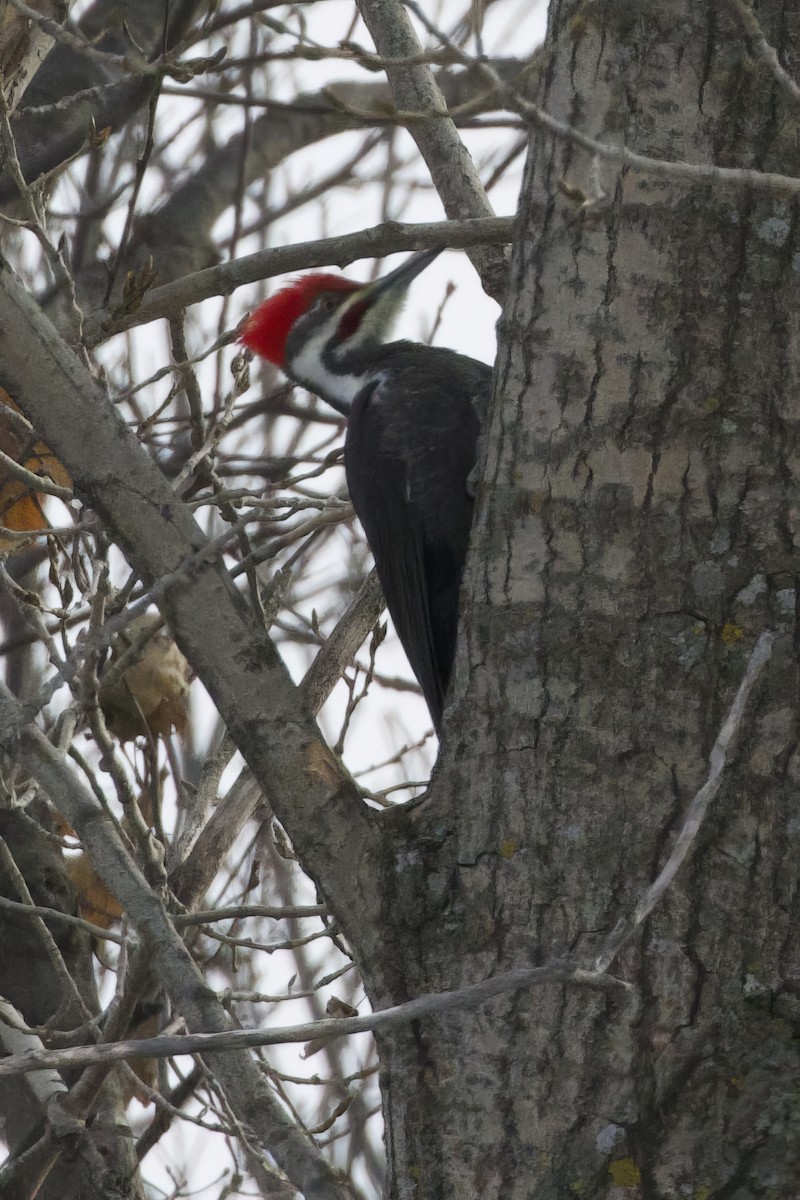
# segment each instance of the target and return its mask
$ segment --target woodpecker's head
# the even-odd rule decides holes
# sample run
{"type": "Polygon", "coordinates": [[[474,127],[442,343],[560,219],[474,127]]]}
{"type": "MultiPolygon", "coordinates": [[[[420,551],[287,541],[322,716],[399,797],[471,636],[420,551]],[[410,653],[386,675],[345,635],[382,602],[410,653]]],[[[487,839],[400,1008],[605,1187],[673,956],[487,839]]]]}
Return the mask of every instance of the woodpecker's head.
{"type": "Polygon", "coordinates": [[[331,274],[313,273],[294,280],[257,308],[246,323],[240,339],[245,346],[282,369],[289,377],[318,394],[345,415],[357,394],[375,374],[374,360],[365,354],[389,338],[410,282],[442,251],[434,248],[414,255],[394,271],[370,284],[362,284],[331,274]]]}

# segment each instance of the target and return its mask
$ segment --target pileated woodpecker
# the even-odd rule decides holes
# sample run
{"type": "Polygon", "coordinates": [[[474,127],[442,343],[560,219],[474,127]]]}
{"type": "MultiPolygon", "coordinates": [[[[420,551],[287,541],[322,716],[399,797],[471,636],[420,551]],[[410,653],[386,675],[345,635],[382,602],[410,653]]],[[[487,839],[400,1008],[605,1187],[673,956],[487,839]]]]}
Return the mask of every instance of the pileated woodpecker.
{"type": "Polygon", "coordinates": [[[366,286],[331,274],[313,273],[295,280],[261,305],[248,319],[240,340],[348,417],[345,450],[346,475],[351,498],[373,554],[389,610],[411,666],[421,686],[438,733],[453,662],[458,622],[458,599],[473,514],[473,482],[480,434],[490,394],[491,370],[486,364],[449,350],[405,341],[386,342],[410,282],[441,252],[438,248],[415,255],[390,274],[366,286]]]}

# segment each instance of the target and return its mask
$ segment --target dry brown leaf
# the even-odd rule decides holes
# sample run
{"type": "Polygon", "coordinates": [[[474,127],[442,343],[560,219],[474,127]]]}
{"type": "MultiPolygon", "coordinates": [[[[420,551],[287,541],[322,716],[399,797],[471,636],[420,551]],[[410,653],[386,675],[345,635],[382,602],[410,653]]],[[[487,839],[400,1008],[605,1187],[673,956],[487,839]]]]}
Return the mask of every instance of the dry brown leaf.
{"type": "Polygon", "coordinates": [[[108,929],[113,922],[121,918],[123,910],[118,901],[95,871],[90,854],[84,851],[81,855],[67,858],[67,871],[76,890],[79,916],[104,929],[108,929]]]}
{"type": "Polygon", "coordinates": [[[358,1010],[338,997],[332,996],[328,1001],[326,1005],[326,1014],[333,1017],[353,1017],[358,1016],[358,1010]]]}
{"type": "Polygon", "coordinates": [[[301,1054],[301,1059],[306,1060],[321,1051],[330,1039],[328,1038],[319,1038],[308,1042],[303,1047],[301,1054]]]}
{"type": "MultiPolygon", "coordinates": [[[[0,450],[33,473],[41,475],[64,487],[72,486],[70,477],[61,463],[43,442],[26,437],[23,431],[15,426],[9,416],[0,409],[0,450]]],[[[4,465],[0,462],[0,526],[18,532],[47,528],[48,523],[42,509],[42,494],[34,491],[25,483],[13,477],[4,465]]],[[[0,528],[0,554],[20,550],[20,540],[4,537],[0,528]]],[[[16,412],[21,411],[4,389],[0,388],[0,401],[16,412]]]]}
{"type": "Polygon", "coordinates": [[[168,737],[173,727],[182,735],[186,734],[188,719],[186,700],[192,675],[189,664],[164,628],[159,629],[160,616],[147,614],[130,623],[114,640],[110,660],[100,680],[99,701],[110,731],[123,741],[147,734],[168,737]],[[151,635],[119,677],[108,676],[121,656],[139,641],[151,629],[151,635]]]}
{"type": "MultiPolygon", "coordinates": [[[[344,1018],[358,1016],[358,1011],[344,1001],[336,997],[331,997],[326,1004],[326,1014],[331,1017],[344,1018]]],[[[301,1054],[301,1058],[308,1059],[323,1049],[329,1040],[329,1037],[322,1037],[310,1041],[304,1045],[301,1054]]]]}

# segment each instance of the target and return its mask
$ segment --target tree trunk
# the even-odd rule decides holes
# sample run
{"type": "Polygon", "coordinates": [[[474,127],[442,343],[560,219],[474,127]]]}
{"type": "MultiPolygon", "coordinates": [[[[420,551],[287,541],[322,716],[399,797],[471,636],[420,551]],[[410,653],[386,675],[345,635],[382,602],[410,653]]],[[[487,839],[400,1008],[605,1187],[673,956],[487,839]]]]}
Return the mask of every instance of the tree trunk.
{"type": "MultiPolygon", "coordinates": [[[[579,987],[549,985],[382,1040],[391,1198],[722,1197],[795,1197],[800,1176],[799,1001],[796,581],[798,508],[797,294],[800,258],[796,202],[787,191],[649,177],[620,170],[562,142],[536,136],[529,156],[499,356],[489,456],[474,537],[455,702],[445,729],[444,753],[426,803],[388,819],[393,832],[385,870],[385,961],[366,965],[376,1005],[472,982],[506,969],[572,955],[589,962],[619,918],[629,913],[669,853],[689,802],[707,777],[708,757],[761,631],[775,631],[775,653],[750,698],[721,786],[687,865],[612,970],[636,986],[633,998],[618,1001],[579,987]],[[527,216],[543,193],[548,199],[543,223],[527,216]],[[580,210],[574,188],[594,202],[580,210]]],[[[799,174],[795,105],[764,63],[752,57],[730,5],[607,3],[551,5],[544,109],[587,135],[658,158],[799,174]]],[[[793,3],[768,0],[755,13],[784,63],[798,62],[800,34],[793,3]]]]}

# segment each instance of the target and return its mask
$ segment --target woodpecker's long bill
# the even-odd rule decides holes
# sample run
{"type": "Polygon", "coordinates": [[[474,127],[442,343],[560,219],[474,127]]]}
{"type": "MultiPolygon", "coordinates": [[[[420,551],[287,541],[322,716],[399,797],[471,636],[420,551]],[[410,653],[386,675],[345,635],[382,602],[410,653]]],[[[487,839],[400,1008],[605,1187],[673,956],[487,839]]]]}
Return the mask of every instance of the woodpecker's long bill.
{"type": "Polygon", "coordinates": [[[454,657],[458,620],[458,599],[473,512],[472,485],[491,384],[491,369],[485,364],[450,350],[403,341],[386,343],[411,281],[441,253],[437,248],[417,254],[389,274],[366,286],[331,274],[314,273],[295,280],[260,306],[250,317],[241,336],[242,342],[348,417],[345,457],[348,488],[374,557],[392,619],[427,702],[438,732],[454,657]]]}

